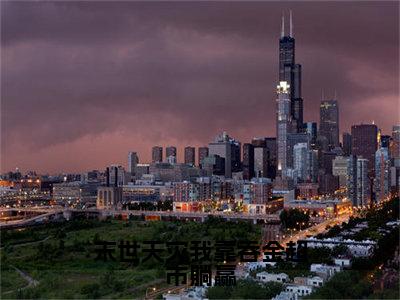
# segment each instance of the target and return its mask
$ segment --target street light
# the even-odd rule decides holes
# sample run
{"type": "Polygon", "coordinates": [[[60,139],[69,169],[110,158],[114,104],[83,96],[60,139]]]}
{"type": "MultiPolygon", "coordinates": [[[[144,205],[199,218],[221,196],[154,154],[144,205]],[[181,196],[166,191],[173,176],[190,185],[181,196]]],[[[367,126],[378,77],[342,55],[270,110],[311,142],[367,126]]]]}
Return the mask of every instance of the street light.
{"type": "Polygon", "coordinates": [[[150,290],[154,292],[156,291],[156,288],[154,287],[150,288],[152,287],[150,287],[146,289],[146,293],[145,294],[147,299],[148,295],[148,291],[150,290]]]}

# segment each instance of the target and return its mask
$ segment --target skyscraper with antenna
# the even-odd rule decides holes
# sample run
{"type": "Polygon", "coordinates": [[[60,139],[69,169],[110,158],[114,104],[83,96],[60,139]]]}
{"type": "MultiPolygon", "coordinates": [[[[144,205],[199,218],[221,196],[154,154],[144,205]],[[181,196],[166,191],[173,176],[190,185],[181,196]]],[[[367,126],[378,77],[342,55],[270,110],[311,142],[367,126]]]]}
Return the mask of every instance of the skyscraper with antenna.
{"type": "Polygon", "coordinates": [[[301,76],[302,70],[301,65],[295,63],[295,41],[293,33],[293,22],[292,13],[290,10],[289,21],[289,34],[285,34],[285,20],[284,15],[282,15],[281,36],[279,42],[279,81],[285,81],[289,84],[290,88],[291,111],[293,132],[300,132],[303,127],[303,104],[301,84],[301,76]]]}

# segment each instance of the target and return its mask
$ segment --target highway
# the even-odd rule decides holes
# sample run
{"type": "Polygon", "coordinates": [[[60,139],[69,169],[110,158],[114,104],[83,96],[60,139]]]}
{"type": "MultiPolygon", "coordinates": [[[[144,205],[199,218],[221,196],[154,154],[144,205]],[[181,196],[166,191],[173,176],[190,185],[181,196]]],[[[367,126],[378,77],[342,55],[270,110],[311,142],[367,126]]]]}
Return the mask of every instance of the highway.
{"type": "Polygon", "coordinates": [[[344,222],[348,222],[349,219],[351,215],[350,213],[346,214],[345,214],[333,219],[329,219],[322,222],[313,226],[300,231],[295,231],[295,234],[290,235],[286,236],[285,237],[281,242],[282,245],[286,245],[289,241],[297,242],[298,240],[302,240],[307,238],[307,235],[315,236],[326,231],[326,227],[329,226],[339,225],[343,223],[344,222]]]}

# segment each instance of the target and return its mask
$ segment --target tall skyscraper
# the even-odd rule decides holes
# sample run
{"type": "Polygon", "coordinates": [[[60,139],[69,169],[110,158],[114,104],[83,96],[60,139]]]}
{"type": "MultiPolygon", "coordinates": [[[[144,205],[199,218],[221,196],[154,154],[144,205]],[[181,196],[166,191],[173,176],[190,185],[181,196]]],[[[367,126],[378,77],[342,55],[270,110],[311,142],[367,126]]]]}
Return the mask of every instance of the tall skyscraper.
{"type": "Polygon", "coordinates": [[[379,149],[380,147],[389,148],[390,146],[390,145],[392,138],[390,135],[380,135],[380,139],[378,147],[379,149]]]}
{"type": "Polygon", "coordinates": [[[274,179],[275,179],[276,175],[277,163],[277,145],[276,138],[274,137],[268,137],[266,138],[265,139],[266,146],[268,149],[269,154],[268,169],[268,174],[267,178],[274,179]]]}
{"type": "Polygon", "coordinates": [[[311,148],[315,148],[317,137],[317,123],[315,122],[305,122],[307,123],[303,123],[303,132],[306,133],[310,136],[310,146],[311,148]]]}
{"type": "Polygon", "coordinates": [[[367,159],[368,161],[368,166],[369,174],[371,177],[375,175],[374,173],[375,161],[375,153],[378,147],[377,137],[378,135],[378,127],[374,124],[362,124],[360,125],[354,125],[351,127],[352,145],[352,154],[357,155],[357,157],[367,159]]]}
{"type": "Polygon", "coordinates": [[[349,156],[352,152],[352,138],[350,133],[345,132],[342,136],[342,145],[343,151],[345,156],[349,156]]]}
{"type": "Polygon", "coordinates": [[[327,151],[323,151],[320,153],[319,168],[320,173],[327,174],[333,174],[332,169],[333,165],[333,161],[337,155],[336,154],[335,152],[327,151]]]}
{"type": "Polygon", "coordinates": [[[198,150],[198,163],[199,167],[202,167],[202,163],[203,159],[207,157],[209,155],[209,151],[208,147],[199,147],[198,150]]]}
{"type": "Polygon", "coordinates": [[[292,125],[290,93],[290,87],[286,81],[281,81],[277,87],[277,94],[276,107],[277,105],[276,113],[277,119],[276,123],[277,127],[276,131],[277,141],[277,169],[278,175],[283,178],[287,177],[288,165],[287,167],[288,157],[287,153],[288,143],[288,135],[291,131],[292,125]]]}
{"type": "Polygon", "coordinates": [[[294,169],[297,179],[304,182],[308,179],[308,165],[307,167],[308,159],[309,145],[306,143],[297,143],[294,147],[293,151],[293,155],[294,169]]]}
{"type": "Polygon", "coordinates": [[[116,165],[111,165],[109,168],[109,185],[113,185],[116,187],[125,185],[127,182],[126,174],[125,170],[122,166],[116,165]]]}
{"type": "Polygon", "coordinates": [[[294,154],[293,156],[294,150],[294,146],[299,143],[306,143],[309,147],[310,143],[310,138],[312,137],[308,134],[306,133],[289,133],[287,136],[287,164],[288,168],[292,168],[293,170],[294,164],[294,154]]]}
{"type": "Polygon", "coordinates": [[[394,194],[400,195],[400,125],[394,125],[392,131],[392,138],[390,143],[389,152],[390,156],[392,160],[392,164],[390,174],[390,182],[391,192],[394,194]]]}
{"type": "Polygon", "coordinates": [[[155,146],[153,147],[152,148],[152,162],[154,163],[158,163],[162,162],[163,158],[163,148],[159,146],[155,146]]]}
{"type": "Polygon", "coordinates": [[[327,139],[328,143],[328,147],[330,150],[334,148],[339,146],[339,110],[337,100],[323,100],[320,105],[320,123],[319,136],[323,136],[327,139]]]}
{"type": "Polygon", "coordinates": [[[339,186],[340,188],[344,188],[347,186],[348,172],[349,157],[345,156],[336,156],[332,162],[332,173],[333,175],[338,177],[339,179],[339,186]]]}
{"type": "Polygon", "coordinates": [[[370,181],[368,177],[368,160],[363,158],[359,158],[354,155],[350,155],[348,159],[347,182],[347,194],[348,198],[352,201],[353,206],[365,206],[370,204],[371,194],[370,185],[370,181]]]}
{"type": "Polygon", "coordinates": [[[175,157],[175,161],[177,157],[177,148],[174,146],[168,146],[170,147],[166,147],[166,158],[168,158],[172,156],[175,157]]]}
{"type": "Polygon", "coordinates": [[[352,202],[353,206],[357,206],[357,158],[356,156],[351,154],[348,158],[347,163],[348,163],[347,168],[347,198],[352,202]]]}
{"type": "Polygon", "coordinates": [[[139,163],[139,159],[137,153],[135,152],[129,152],[128,155],[128,172],[130,172],[132,176],[135,176],[136,168],[137,164],[139,163]]]}
{"type": "Polygon", "coordinates": [[[221,176],[225,175],[225,159],[221,157],[218,155],[209,155],[202,160],[202,169],[205,171],[207,176],[217,175],[221,175],[221,176]]]}
{"type": "Polygon", "coordinates": [[[390,161],[389,152],[387,147],[381,147],[376,151],[375,158],[375,180],[374,184],[375,190],[375,202],[379,202],[385,199],[389,194],[390,165],[390,161]]]}
{"type": "Polygon", "coordinates": [[[316,183],[318,180],[318,150],[316,150],[310,149],[308,153],[308,161],[307,163],[309,180],[314,183],[316,183]]]}
{"type": "Polygon", "coordinates": [[[254,148],[254,173],[256,177],[267,177],[268,175],[268,165],[269,157],[268,148],[266,147],[266,143],[265,138],[255,138],[252,140],[252,144],[254,148]]]}
{"type": "Polygon", "coordinates": [[[220,157],[225,159],[225,177],[230,178],[232,177],[232,172],[238,172],[241,167],[241,147],[240,143],[232,138],[224,131],[221,135],[217,136],[214,142],[209,143],[209,156],[215,155],[219,155],[220,157]]]}
{"type": "Polygon", "coordinates": [[[184,160],[185,164],[195,165],[195,148],[193,147],[188,147],[190,146],[186,147],[185,146],[184,153],[184,160]]]}
{"type": "Polygon", "coordinates": [[[400,159],[400,125],[394,125],[392,129],[392,141],[390,147],[390,154],[392,158],[396,159],[400,159]]]}
{"type": "Polygon", "coordinates": [[[252,144],[248,143],[244,143],[243,146],[243,179],[246,180],[251,180],[254,176],[254,147],[252,144]]]}
{"type": "Polygon", "coordinates": [[[362,158],[358,158],[357,161],[357,205],[359,205],[366,206],[370,204],[371,196],[370,185],[370,181],[368,177],[368,167],[369,161],[366,159],[362,158]]]}
{"type": "Polygon", "coordinates": [[[303,101],[301,93],[301,65],[295,63],[295,40],[293,36],[293,30],[292,15],[290,11],[290,27],[289,34],[285,35],[285,25],[284,16],[282,16],[282,21],[281,36],[279,42],[279,81],[286,81],[288,86],[292,89],[289,91],[290,95],[291,114],[292,120],[292,125],[296,132],[302,131],[303,121],[303,101]]]}

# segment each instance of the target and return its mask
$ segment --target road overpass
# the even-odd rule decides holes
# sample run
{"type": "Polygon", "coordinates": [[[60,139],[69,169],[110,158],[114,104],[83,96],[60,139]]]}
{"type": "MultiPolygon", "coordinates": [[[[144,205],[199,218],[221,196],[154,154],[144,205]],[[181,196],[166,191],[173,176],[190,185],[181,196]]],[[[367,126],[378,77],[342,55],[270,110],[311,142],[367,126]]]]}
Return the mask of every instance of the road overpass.
{"type": "Polygon", "coordinates": [[[249,220],[255,223],[260,222],[279,222],[279,214],[261,214],[255,215],[236,213],[212,212],[214,213],[200,212],[185,212],[163,211],[130,210],[114,210],[86,209],[84,210],[80,209],[53,207],[33,207],[31,208],[0,208],[0,214],[9,213],[26,214],[33,213],[40,214],[31,218],[27,218],[8,222],[0,222],[0,228],[7,228],[19,226],[27,226],[53,220],[62,215],[67,220],[72,219],[78,215],[84,215],[88,217],[97,217],[102,218],[122,216],[128,218],[131,216],[136,216],[153,217],[160,220],[171,219],[190,220],[203,221],[211,215],[216,217],[220,217],[226,220],[249,220]]]}
{"type": "MultiPolygon", "coordinates": [[[[68,220],[72,219],[77,216],[84,216],[88,218],[99,218],[116,217],[121,216],[125,218],[132,216],[163,220],[179,219],[180,220],[193,220],[202,222],[210,216],[219,217],[229,221],[242,220],[252,221],[254,223],[263,223],[278,222],[280,221],[278,213],[272,214],[252,214],[244,213],[218,212],[185,212],[163,211],[131,210],[111,210],[92,208],[82,210],[80,209],[46,206],[40,207],[8,208],[0,208],[0,214],[12,214],[10,213],[25,214],[26,217],[33,213],[37,215],[31,218],[25,217],[24,219],[5,222],[0,222],[0,229],[27,226],[44,222],[58,219],[62,216],[68,220]]],[[[320,218],[311,217],[310,220],[318,223],[322,221],[320,218]]]]}

